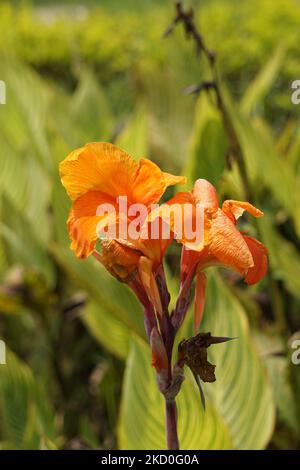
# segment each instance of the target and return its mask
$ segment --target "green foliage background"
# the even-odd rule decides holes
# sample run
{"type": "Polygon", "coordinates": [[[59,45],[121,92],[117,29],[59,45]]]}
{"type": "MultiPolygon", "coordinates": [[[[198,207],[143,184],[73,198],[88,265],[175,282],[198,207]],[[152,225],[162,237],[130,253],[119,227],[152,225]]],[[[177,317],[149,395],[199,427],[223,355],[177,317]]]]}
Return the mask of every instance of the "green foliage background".
{"type": "MultiPolygon", "coordinates": [[[[245,199],[244,189],[235,164],[227,168],[225,156],[228,142],[221,117],[213,101],[206,94],[195,98],[181,93],[186,86],[210,78],[205,62],[196,58],[192,47],[180,29],[167,39],[161,39],[174,14],[172,1],[107,1],[98,2],[0,2],[0,77],[7,85],[7,103],[0,106],[0,335],[7,345],[7,365],[0,365],[0,448],[5,449],[49,449],[78,448],[163,449],[165,445],[163,407],[150,364],[150,354],[145,339],[141,309],[129,290],[109,276],[94,260],[78,261],[70,250],[65,224],[70,204],[58,176],[58,163],[74,148],[93,140],[113,140],[136,157],[146,156],[154,160],[166,171],[188,175],[190,188],[196,177],[207,178],[216,185],[221,198],[245,199]]],[[[300,366],[291,364],[292,340],[299,337],[300,323],[300,156],[299,107],[290,104],[291,82],[300,77],[300,4],[296,0],[202,1],[187,2],[195,7],[196,19],[207,42],[217,53],[227,111],[242,149],[255,204],[266,213],[259,223],[245,218],[243,228],[264,242],[269,250],[270,269],[267,278],[258,285],[248,289],[233,273],[212,271],[209,277],[203,329],[218,335],[238,336],[237,342],[216,346],[209,356],[217,366],[217,382],[206,387],[208,406],[204,414],[192,381],[188,375],[179,400],[179,435],[183,449],[227,449],[300,448],[300,366]]],[[[178,287],[178,246],[172,244],[167,259],[174,301],[178,287]]],[[[192,315],[190,311],[181,333],[182,338],[192,334],[192,315]]]]}

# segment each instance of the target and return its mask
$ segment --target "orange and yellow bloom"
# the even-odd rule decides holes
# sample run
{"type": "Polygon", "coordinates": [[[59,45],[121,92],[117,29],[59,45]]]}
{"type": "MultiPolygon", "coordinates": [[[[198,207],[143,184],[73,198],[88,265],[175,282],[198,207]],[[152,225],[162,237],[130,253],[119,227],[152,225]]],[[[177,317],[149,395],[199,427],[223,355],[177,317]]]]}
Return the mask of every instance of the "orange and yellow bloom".
{"type": "Polygon", "coordinates": [[[182,250],[181,271],[181,283],[182,289],[185,283],[189,284],[191,280],[191,271],[196,277],[195,306],[195,330],[197,331],[201,320],[204,306],[206,277],[202,270],[211,266],[219,266],[230,268],[244,276],[246,283],[250,285],[258,282],[266,275],[268,263],[266,247],[256,239],[240,232],[237,227],[237,219],[246,211],[255,217],[260,217],[264,214],[248,202],[229,200],[224,201],[220,209],[216,190],[208,181],[200,179],[195,182],[193,190],[187,193],[179,193],[167,203],[171,206],[189,200],[193,205],[200,204],[204,207],[204,233],[202,245],[193,247],[190,242],[186,243],[184,239],[179,241],[185,245],[182,250]]]}
{"type": "Polygon", "coordinates": [[[156,164],[147,159],[141,159],[138,164],[129,154],[110,143],[91,143],[72,152],[60,165],[60,173],[62,182],[73,203],[67,223],[70,237],[72,241],[71,247],[79,258],[85,258],[93,254],[104,264],[108,271],[120,280],[128,282],[137,271],[149,296],[159,310],[161,310],[157,289],[153,274],[161,263],[166,249],[172,239],[111,240],[102,242],[102,254],[97,252],[96,245],[99,229],[104,229],[111,224],[117,225],[121,216],[128,217],[128,214],[120,214],[117,209],[115,217],[108,214],[97,215],[97,209],[100,205],[109,204],[117,208],[117,204],[119,196],[126,196],[129,204],[141,203],[149,210],[151,205],[157,203],[168,186],[186,182],[185,178],[162,172],[156,164]]]}
{"type": "MultiPolygon", "coordinates": [[[[262,279],[267,271],[267,250],[259,241],[239,231],[237,227],[237,219],[246,211],[255,217],[261,217],[264,213],[247,202],[226,200],[220,208],[216,190],[208,181],[201,179],[197,180],[192,190],[178,193],[170,200],[161,206],[157,204],[168,186],[184,183],[186,178],[162,172],[157,165],[144,158],[138,163],[124,151],[109,143],[91,143],[72,152],[60,165],[61,180],[72,201],[72,205],[67,223],[72,248],[78,258],[86,258],[92,254],[118,280],[126,283],[133,290],[144,309],[144,323],[152,353],[152,364],[156,371],[158,386],[166,401],[167,429],[176,429],[176,398],[184,378],[184,366],[188,365],[192,370],[200,391],[203,407],[205,402],[200,380],[212,381],[211,377],[201,376],[201,367],[194,367],[199,359],[199,343],[202,349],[212,344],[229,340],[223,337],[213,337],[208,333],[200,333],[187,344],[193,346],[186,355],[178,354],[177,362],[172,364],[175,336],[184,319],[190,303],[193,282],[196,278],[194,309],[194,327],[198,330],[204,310],[206,280],[205,269],[211,266],[222,266],[232,269],[245,278],[246,283],[253,284],[262,279]],[[180,291],[173,311],[169,312],[170,297],[163,267],[163,257],[174,237],[182,246],[180,291]],[[140,206],[140,217],[136,217],[137,206],[140,206]],[[122,198],[126,198],[126,206],[120,204],[122,198]],[[153,226],[156,230],[153,236],[153,226]]],[[[178,449],[178,440],[176,431],[173,437],[168,440],[168,449],[178,449]]]]}
{"type": "MultiPolygon", "coordinates": [[[[198,329],[204,305],[206,277],[203,270],[210,266],[222,266],[230,268],[240,273],[248,284],[254,284],[265,276],[267,269],[267,250],[259,241],[240,232],[237,227],[237,219],[246,211],[255,217],[261,217],[263,213],[249,203],[231,200],[225,200],[220,209],[216,190],[208,181],[201,179],[197,180],[192,191],[178,193],[168,202],[152,211],[152,205],[158,202],[168,186],[186,182],[185,178],[162,172],[158,166],[149,160],[143,159],[138,163],[124,151],[110,143],[91,143],[72,152],[60,165],[60,171],[62,182],[73,203],[67,223],[72,242],[71,247],[79,258],[85,258],[92,254],[119,280],[128,283],[143,298],[147,297],[155,308],[157,314],[162,315],[163,307],[156,277],[162,269],[162,260],[166,250],[174,236],[183,245],[181,265],[181,297],[186,294],[192,281],[196,276],[195,307],[195,328],[198,329]],[[126,196],[130,205],[143,204],[147,211],[143,226],[148,226],[157,218],[170,225],[171,230],[169,238],[147,239],[140,236],[136,239],[107,239],[101,241],[101,253],[95,248],[100,231],[112,224],[118,225],[123,217],[130,219],[128,213],[122,214],[116,210],[115,214],[97,212],[98,206],[108,204],[117,208],[119,196],[126,196]],[[203,236],[197,242],[186,238],[184,228],[177,234],[175,218],[187,203],[192,209],[190,219],[196,219],[197,215],[196,207],[201,207],[203,211],[203,236]],[[174,217],[167,220],[171,208],[174,217]]],[[[174,321],[177,327],[182,322],[183,312],[174,312],[174,318],[180,316],[180,322],[174,321]]],[[[188,223],[184,217],[181,224],[188,223]]]]}
{"type": "Polygon", "coordinates": [[[68,227],[72,243],[72,248],[79,258],[87,258],[95,249],[97,237],[96,228],[99,223],[106,224],[110,222],[107,215],[97,216],[97,206],[107,203],[116,205],[118,196],[127,196],[130,204],[141,203],[148,207],[159,201],[167,187],[185,181],[185,177],[178,177],[161,171],[159,167],[148,159],[141,159],[138,164],[129,154],[110,143],[91,143],[72,152],[60,165],[60,173],[62,182],[73,204],[68,221],[68,227]]]}

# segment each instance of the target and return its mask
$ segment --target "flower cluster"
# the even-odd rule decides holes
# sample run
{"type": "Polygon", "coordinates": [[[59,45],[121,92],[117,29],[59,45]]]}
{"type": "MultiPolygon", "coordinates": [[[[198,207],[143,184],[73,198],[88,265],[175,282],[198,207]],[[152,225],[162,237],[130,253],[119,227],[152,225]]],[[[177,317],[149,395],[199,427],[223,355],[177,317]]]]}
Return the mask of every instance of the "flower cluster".
{"type": "MultiPolygon", "coordinates": [[[[246,211],[255,217],[261,217],[263,213],[247,202],[225,200],[220,208],[215,188],[206,180],[198,178],[191,191],[180,192],[164,204],[157,206],[167,187],[187,182],[185,177],[175,176],[161,171],[159,167],[148,159],[141,159],[139,164],[127,153],[110,143],[91,143],[72,152],[60,165],[61,180],[73,202],[67,224],[72,243],[71,247],[79,258],[86,258],[92,254],[118,280],[125,283],[133,290],[144,309],[145,327],[152,352],[152,364],[156,370],[159,388],[166,398],[167,406],[167,427],[173,428],[176,421],[175,397],[180,388],[183,376],[184,357],[190,358],[185,361],[193,362],[188,354],[183,355],[181,350],[181,359],[172,367],[172,353],[175,336],[185,317],[191,301],[192,283],[196,281],[194,308],[194,325],[197,334],[204,308],[206,277],[204,271],[210,266],[222,266],[232,269],[243,276],[247,284],[254,284],[263,278],[267,270],[267,250],[259,241],[239,231],[237,227],[237,219],[246,211]],[[170,297],[164,271],[163,260],[166,250],[173,239],[182,244],[180,289],[174,310],[169,312],[170,297]],[[119,227],[124,219],[131,224],[136,222],[129,208],[136,204],[143,204],[146,210],[138,222],[141,228],[139,236],[134,238],[127,233],[121,237],[110,238],[109,226],[119,227]],[[186,237],[185,225],[196,227],[201,215],[201,237],[186,237]],[[159,220],[159,237],[144,237],[146,228],[159,220]],[[117,202],[120,196],[127,198],[130,207],[121,212],[117,202]],[[114,211],[99,211],[99,207],[109,207],[114,207],[114,211]],[[163,236],[165,225],[169,228],[168,236],[163,236]],[[188,216],[178,217],[187,212],[188,216]]],[[[178,448],[177,435],[169,430],[168,441],[169,448],[178,448]]],[[[207,345],[213,344],[214,340],[210,339],[207,345]]]]}

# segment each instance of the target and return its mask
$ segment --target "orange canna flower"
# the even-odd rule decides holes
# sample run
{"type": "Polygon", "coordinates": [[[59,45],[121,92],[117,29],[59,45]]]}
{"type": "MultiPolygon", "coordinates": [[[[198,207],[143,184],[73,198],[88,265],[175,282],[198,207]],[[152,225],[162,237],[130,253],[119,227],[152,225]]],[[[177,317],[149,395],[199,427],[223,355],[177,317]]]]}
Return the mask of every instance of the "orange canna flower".
{"type": "Polygon", "coordinates": [[[245,281],[250,284],[257,282],[266,274],[267,266],[267,250],[262,244],[253,238],[245,235],[237,229],[237,219],[246,211],[255,217],[261,217],[264,213],[247,202],[243,202],[231,200],[225,200],[221,208],[219,208],[218,200],[216,191],[212,184],[207,181],[202,179],[198,179],[195,184],[193,190],[187,193],[179,193],[167,203],[169,206],[181,204],[183,200],[187,200],[194,205],[198,204],[204,208],[204,234],[201,246],[197,245],[193,246],[192,241],[187,241],[183,238],[178,240],[190,249],[185,249],[183,260],[182,272],[184,276],[189,265],[193,260],[197,262],[199,268],[203,269],[209,266],[218,265],[231,268],[238,272],[245,277],[245,281]],[[189,251],[192,253],[186,254],[189,251]]]}
{"type": "Polygon", "coordinates": [[[153,273],[160,264],[165,251],[172,239],[166,239],[144,240],[140,238],[136,240],[110,240],[102,241],[102,254],[96,252],[96,244],[99,232],[114,224],[118,227],[121,217],[128,217],[127,213],[121,215],[118,211],[118,197],[127,196],[128,206],[137,203],[143,204],[149,211],[152,204],[157,203],[168,186],[186,182],[185,177],[175,176],[161,171],[156,164],[147,159],[141,159],[138,164],[129,154],[112,144],[100,142],[87,144],[71,153],[60,165],[60,173],[62,182],[73,203],[67,223],[69,234],[72,241],[71,247],[79,258],[85,258],[92,254],[107,268],[109,272],[122,281],[130,282],[138,269],[138,274],[148,294],[156,304],[157,308],[161,309],[157,288],[153,273]],[[102,214],[97,213],[98,206],[108,204],[116,208],[115,214],[106,213],[102,214]]]}
{"type": "Polygon", "coordinates": [[[203,206],[204,214],[204,234],[202,244],[193,246],[191,242],[184,239],[176,239],[184,245],[182,253],[181,268],[181,287],[184,296],[187,289],[186,285],[190,285],[194,276],[196,275],[195,308],[194,320],[196,332],[197,331],[202,317],[205,300],[205,292],[206,276],[202,271],[206,268],[212,266],[221,266],[233,269],[244,276],[246,283],[250,285],[258,282],[266,275],[268,263],[266,247],[257,240],[240,232],[236,226],[238,218],[246,211],[255,217],[263,216],[262,212],[249,203],[231,200],[226,200],[220,209],[218,202],[217,193],[212,184],[205,180],[199,178],[195,184],[193,190],[187,193],[179,193],[167,203],[168,205],[181,204],[183,200],[188,200],[194,205],[199,204],[203,206]]]}
{"type": "Polygon", "coordinates": [[[156,164],[147,159],[142,159],[138,163],[128,154],[111,143],[89,143],[74,151],[64,160],[60,164],[60,173],[62,182],[73,203],[68,222],[69,233],[72,240],[72,248],[79,258],[85,258],[93,252],[95,247],[97,238],[96,228],[100,221],[104,226],[110,222],[107,215],[96,216],[97,208],[100,204],[108,203],[116,206],[118,196],[127,196],[130,204],[141,203],[148,207],[152,204],[158,202],[168,186],[185,182],[185,178],[172,175],[161,171],[156,164]]]}
{"type": "MultiPolygon", "coordinates": [[[[148,298],[159,315],[163,314],[162,296],[157,283],[157,275],[160,275],[160,282],[164,283],[162,259],[174,233],[178,242],[183,244],[181,267],[181,293],[179,301],[187,294],[188,287],[196,275],[195,308],[195,328],[197,329],[201,321],[204,305],[206,277],[202,271],[208,266],[222,266],[231,268],[243,275],[247,284],[254,284],[265,276],[267,269],[267,250],[259,241],[240,232],[236,226],[237,220],[245,210],[255,217],[260,217],[264,214],[249,203],[231,200],[224,201],[222,208],[219,207],[216,189],[208,181],[201,179],[197,180],[192,191],[177,193],[174,198],[153,211],[151,205],[157,203],[168,186],[185,182],[185,178],[162,172],[158,166],[144,158],[138,164],[129,154],[110,143],[92,143],[72,152],[60,165],[61,180],[73,202],[67,223],[71,241],[71,247],[79,258],[85,258],[92,254],[100,261],[113,276],[131,286],[140,299],[148,298]],[[126,196],[129,206],[136,203],[142,204],[147,208],[147,213],[142,223],[143,227],[148,227],[159,216],[160,220],[169,224],[172,232],[169,238],[147,239],[140,236],[134,240],[129,237],[101,240],[101,254],[95,249],[99,232],[113,224],[118,225],[122,217],[131,220],[128,213],[121,213],[117,203],[120,196],[126,196]],[[184,226],[179,234],[175,222],[187,203],[192,210],[188,220],[195,226],[198,205],[203,208],[203,236],[200,241],[185,238],[184,226]],[[116,209],[115,213],[97,213],[98,206],[108,204],[116,209]],[[173,214],[170,219],[170,209],[173,214]]],[[[175,309],[175,316],[183,318],[182,314],[175,309]]],[[[182,223],[186,225],[187,221],[183,216],[182,223]]]]}

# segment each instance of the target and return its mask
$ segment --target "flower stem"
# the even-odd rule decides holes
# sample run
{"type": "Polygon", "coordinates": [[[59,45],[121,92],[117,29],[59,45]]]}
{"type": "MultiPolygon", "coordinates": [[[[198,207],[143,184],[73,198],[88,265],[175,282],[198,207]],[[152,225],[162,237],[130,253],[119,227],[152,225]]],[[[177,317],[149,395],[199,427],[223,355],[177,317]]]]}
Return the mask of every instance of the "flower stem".
{"type": "Polygon", "coordinates": [[[165,403],[166,415],[166,424],[167,442],[167,446],[168,450],[179,450],[179,444],[177,432],[177,409],[175,399],[171,400],[166,399],[165,403]]]}

